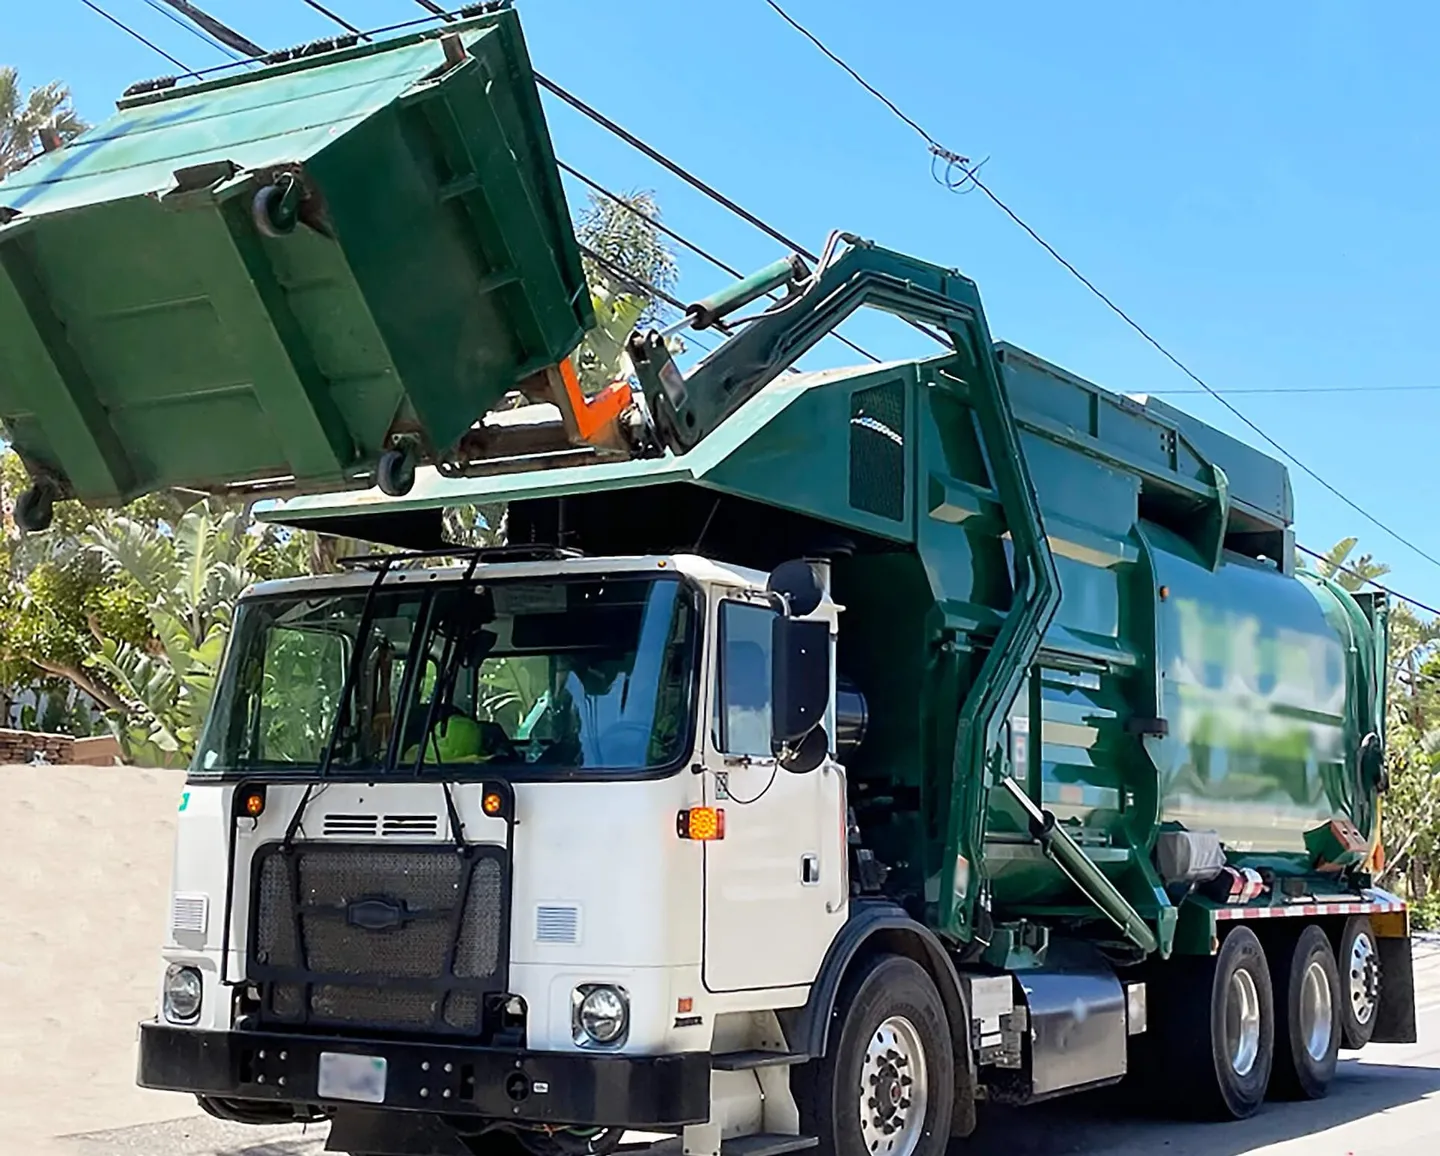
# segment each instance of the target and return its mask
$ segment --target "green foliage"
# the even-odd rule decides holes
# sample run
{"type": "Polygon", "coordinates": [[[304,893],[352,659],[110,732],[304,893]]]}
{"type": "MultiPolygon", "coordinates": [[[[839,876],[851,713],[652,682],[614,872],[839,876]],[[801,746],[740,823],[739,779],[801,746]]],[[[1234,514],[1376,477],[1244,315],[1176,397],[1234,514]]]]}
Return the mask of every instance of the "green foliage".
{"type": "MultiPolygon", "coordinates": [[[[636,191],[622,198],[624,205],[592,193],[586,208],[576,219],[575,230],[581,245],[595,253],[607,264],[621,269],[637,282],[662,290],[672,289],[678,277],[678,267],[674,256],[654,223],[659,217],[659,209],[652,192],[636,191]]],[[[601,289],[609,299],[638,292],[638,285],[619,283],[610,271],[586,256],[582,260],[592,291],[601,289]]],[[[637,316],[642,324],[652,324],[660,303],[643,300],[643,306],[637,316]]]]}
{"type": "Polygon", "coordinates": [[[1412,927],[1417,930],[1426,931],[1440,931],[1440,891],[1437,891],[1414,903],[1410,909],[1412,927]]]}
{"type": "Polygon", "coordinates": [[[624,373],[622,354],[625,342],[632,330],[657,324],[663,304],[641,290],[641,285],[668,291],[678,279],[678,268],[673,251],[654,222],[660,214],[652,193],[640,191],[627,195],[622,204],[592,193],[587,208],[576,218],[576,235],[583,246],[603,259],[604,265],[582,254],[597,324],[588,334],[576,356],[577,371],[583,391],[592,395],[624,373]],[[634,280],[618,277],[608,266],[622,271],[634,280]]]}
{"type": "MultiPolygon", "coordinates": [[[[1420,618],[1408,603],[1394,601],[1389,609],[1389,652],[1386,676],[1386,763],[1391,787],[1382,799],[1382,842],[1386,853],[1381,885],[1400,888],[1430,918],[1440,917],[1440,620],[1420,618]]],[[[1359,540],[1350,536],[1336,543],[1316,565],[1317,572],[1354,593],[1389,573],[1389,567],[1366,554],[1351,558],[1359,540]]]]}
{"type": "Polygon", "coordinates": [[[275,629],[268,634],[260,699],[261,750],[268,759],[301,763],[318,762],[329,735],[344,684],[346,649],[340,635],[315,630],[275,629]]]}
{"type": "Polygon", "coordinates": [[[236,601],[245,587],[258,580],[299,573],[297,553],[271,529],[253,522],[244,512],[212,500],[192,505],[173,523],[140,520],[128,515],[109,514],[97,519],[84,538],[90,553],[99,558],[106,578],[136,584],[145,594],[149,635],[141,645],[115,636],[101,636],[98,649],[86,659],[88,665],[101,672],[123,705],[121,737],[130,757],[161,762],[185,761],[193,754],[213,692],[236,601]]]}
{"type": "Polygon", "coordinates": [[[1416,902],[1440,891],[1440,644],[1440,621],[1423,621],[1404,603],[1392,608],[1390,618],[1390,668],[1387,692],[1387,765],[1392,786],[1382,802],[1383,831],[1387,862],[1384,883],[1403,886],[1416,902]]]}
{"type": "MultiPolygon", "coordinates": [[[[1332,580],[1348,591],[1357,592],[1370,583],[1390,573],[1390,566],[1376,562],[1370,554],[1363,554],[1357,559],[1351,560],[1351,555],[1359,540],[1355,537],[1347,537],[1336,543],[1317,564],[1317,571],[1321,576],[1332,580]]],[[[1302,556],[1300,562],[1302,569],[1307,565],[1306,561],[1302,556]]]]}
{"type": "Polygon", "coordinates": [[[71,107],[69,88],[56,81],[32,90],[23,97],[17,70],[12,67],[0,67],[0,178],[17,169],[30,159],[41,146],[41,134],[53,133],[60,143],[71,140],[87,127],[71,107]]]}

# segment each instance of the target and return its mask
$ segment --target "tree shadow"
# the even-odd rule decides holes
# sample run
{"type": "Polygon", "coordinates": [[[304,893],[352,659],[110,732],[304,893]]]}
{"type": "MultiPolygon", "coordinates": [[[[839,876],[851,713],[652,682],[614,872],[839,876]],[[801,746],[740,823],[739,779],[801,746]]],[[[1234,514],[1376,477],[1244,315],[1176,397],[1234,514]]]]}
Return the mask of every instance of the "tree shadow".
{"type": "Polygon", "coordinates": [[[1103,1152],[1110,1156],[1137,1156],[1163,1151],[1169,1156],[1240,1156],[1266,1146],[1326,1131],[1421,1099],[1440,1091],[1440,1068],[1343,1061],[1326,1099],[1307,1102],[1269,1102],[1250,1120],[1226,1123],[1197,1123],[1144,1115],[1145,1106],[1117,1091],[1079,1096],[1024,1108],[983,1107],[977,1133],[951,1146],[951,1156],[1066,1156],[1078,1153],[1103,1152]]]}

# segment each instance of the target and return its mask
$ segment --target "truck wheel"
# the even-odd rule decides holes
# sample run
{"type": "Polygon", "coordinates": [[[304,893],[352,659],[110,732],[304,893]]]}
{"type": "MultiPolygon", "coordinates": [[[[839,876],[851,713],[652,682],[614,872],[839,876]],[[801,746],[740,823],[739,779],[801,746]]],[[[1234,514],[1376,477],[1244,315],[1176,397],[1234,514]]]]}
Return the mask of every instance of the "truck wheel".
{"type": "Polygon", "coordinates": [[[1167,982],[1162,1015],[1151,1024],[1163,1062],[1158,1071],[1166,1098],[1186,1113],[1210,1119],[1243,1119],[1253,1114],[1264,1101],[1272,1068],[1274,1036],[1274,1005],[1270,974],[1263,948],[1254,933],[1242,925],[1226,935],[1217,956],[1189,961],[1171,961],[1182,965],[1167,982]]]}
{"type": "Polygon", "coordinates": [[[861,965],[840,991],[828,1054],[796,1071],[796,1091],[803,1133],[818,1136],[820,1151],[839,1156],[942,1156],[948,1144],[955,1091],[954,1048],[944,1005],[928,973],[910,958],[884,954],[861,965]]]}
{"type": "Polygon", "coordinates": [[[1379,1001],[1381,979],[1378,947],[1369,916],[1357,915],[1348,920],[1341,938],[1337,955],[1341,989],[1340,1008],[1342,1046],[1351,1050],[1361,1049],[1369,1042],[1373,1034],[1379,1001]]]}
{"type": "Polygon", "coordinates": [[[1340,1041],[1340,980],[1331,942],[1320,927],[1312,924],[1303,930],[1291,953],[1271,965],[1275,1005],[1281,1016],[1271,1086],[1274,1095],[1290,1099],[1318,1099],[1325,1095],[1335,1073],[1340,1041]]]}

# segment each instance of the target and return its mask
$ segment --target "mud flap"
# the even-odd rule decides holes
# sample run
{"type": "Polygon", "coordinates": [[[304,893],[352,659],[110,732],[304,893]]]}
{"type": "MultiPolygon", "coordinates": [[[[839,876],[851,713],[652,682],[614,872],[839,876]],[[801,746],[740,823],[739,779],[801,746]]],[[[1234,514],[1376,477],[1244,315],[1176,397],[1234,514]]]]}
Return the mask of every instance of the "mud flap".
{"type": "Polygon", "coordinates": [[[1417,1043],[1417,1029],[1411,940],[1407,938],[1377,938],[1381,977],[1379,1002],[1372,1043],[1417,1043]]]}

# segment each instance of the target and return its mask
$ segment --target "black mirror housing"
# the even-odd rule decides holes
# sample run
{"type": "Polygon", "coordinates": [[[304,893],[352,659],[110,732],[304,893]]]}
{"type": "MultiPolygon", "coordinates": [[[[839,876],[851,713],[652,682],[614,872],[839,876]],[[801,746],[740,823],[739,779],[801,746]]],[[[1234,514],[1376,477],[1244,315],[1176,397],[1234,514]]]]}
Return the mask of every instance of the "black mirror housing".
{"type": "Polygon", "coordinates": [[[830,626],[826,620],[800,620],[777,615],[772,623],[772,745],[776,751],[795,748],[824,721],[830,694],[830,626]]]}
{"type": "Polygon", "coordinates": [[[767,582],[767,590],[772,594],[780,595],[784,599],[787,616],[804,617],[813,613],[823,602],[825,594],[824,585],[814,564],[803,560],[793,560],[781,564],[772,571],[767,582]]]}

